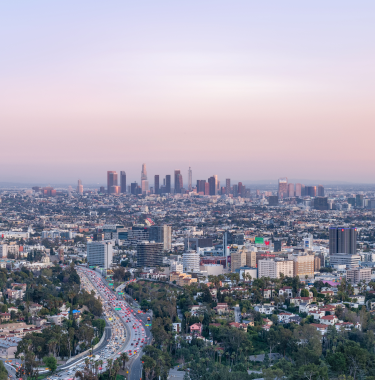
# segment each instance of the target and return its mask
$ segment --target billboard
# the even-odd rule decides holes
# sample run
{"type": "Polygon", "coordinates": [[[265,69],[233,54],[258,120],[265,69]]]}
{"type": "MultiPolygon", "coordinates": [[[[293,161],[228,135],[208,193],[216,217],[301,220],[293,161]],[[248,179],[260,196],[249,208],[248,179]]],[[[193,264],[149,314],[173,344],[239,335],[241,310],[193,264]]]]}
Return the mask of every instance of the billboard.
{"type": "Polygon", "coordinates": [[[264,244],[264,238],[262,237],[255,237],[255,244],[264,244]]]}

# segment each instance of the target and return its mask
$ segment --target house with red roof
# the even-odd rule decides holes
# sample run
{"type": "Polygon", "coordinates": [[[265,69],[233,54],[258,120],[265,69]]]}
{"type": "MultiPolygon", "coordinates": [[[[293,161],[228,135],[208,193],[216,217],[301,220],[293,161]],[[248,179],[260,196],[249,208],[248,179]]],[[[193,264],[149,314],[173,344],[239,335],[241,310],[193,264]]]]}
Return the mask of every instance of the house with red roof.
{"type": "Polygon", "coordinates": [[[329,325],[333,326],[334,325],[338,322],[338,318],[334,315],[328,315],[320,318],[320,323],[325,325],[329,325]]]}
{"type": "Polygon", "coordinates": [[[194,334],[200,336],[202,332],[202,324],[200,323],[196,323],[190,326],[190,331],[194,336],[194,334]]]}

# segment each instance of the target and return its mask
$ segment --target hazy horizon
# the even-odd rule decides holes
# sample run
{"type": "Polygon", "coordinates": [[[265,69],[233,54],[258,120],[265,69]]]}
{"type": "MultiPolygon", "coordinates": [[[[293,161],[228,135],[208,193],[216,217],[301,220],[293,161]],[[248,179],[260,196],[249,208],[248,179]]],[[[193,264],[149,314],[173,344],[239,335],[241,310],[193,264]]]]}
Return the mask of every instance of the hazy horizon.
{"type": "Polygon", "coordinates": [[[228,177],[245,182],[270,180],[285,176],[292,178],[318,178],[322,181],[358,183],[372,183],[375,175],[373,145],[375,134],[375,43],[374,2],[318,1],[311,3],[296,1],[262,3],[248,0],[234,1],[146,2],[113,1],[109,3],[90,1],[68,2],[5,2],[0,5],[0,23],[2,58],[0,62],[0,122],[2,135],[0,182],[39,183],[75,183],[80,178],[85,183],[105,183],[107,170],[126,170],[129,181],[140,180],[141,164],[146,162],[151,185],[155,174],[173,174],[174,169],[181,169],[186,184],[188,166],[192,167],[194,181],[217,174],[221,181],[228,177]]]}

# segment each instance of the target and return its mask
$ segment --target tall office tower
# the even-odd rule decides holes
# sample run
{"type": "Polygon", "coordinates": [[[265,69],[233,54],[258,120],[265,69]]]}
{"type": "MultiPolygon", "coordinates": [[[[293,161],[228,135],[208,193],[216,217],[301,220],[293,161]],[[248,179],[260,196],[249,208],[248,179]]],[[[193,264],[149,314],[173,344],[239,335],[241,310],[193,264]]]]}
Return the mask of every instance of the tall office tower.
{"type": "Polygon", "coordinates": [[[138,186],[137,182],[133,182],[132,184],[131,182],[131,194],[136,195],[137,195],[137,192],[138,186]]]}
{"type": "Polygon", "coordinates": [[[159,175],[155,175],[154,178],[154,190],[155,194],[159,194],[160,193],[159,184],[159,175]]]}
{"type": "Polygon", "coordinates": [[[278,194],[279,198],[284,198],[288,196],[288,180],[285,176],[285,178],[280,178],[278,181],[278,194]]]}
{"type": "Polygon", "coordinates": [[[305,185],[302,184],[301,187],[301,194],[302,198],[304,196],[306,196],[306,189],[305,185]]]}
{"type": "Polygon", "coordinates": [[[288,197],[291,198],[289,197],[294,197],[295,195],[294,188],[294,184],[290,183],[288,185],[288,197]]]}
{"type": "Polygon", "coordinates": [[[147,180],[147,172],[146,165],[144,162],[142,165],[141,177],[141,181],[143,180],[147,180]]]}
{"type": "Polygon", "coordinates": [[[149,235],[149,239],[150,241],[154,241],[157,243],[163,243],[163,249],[167,251],[171,250],[171,237],[172,233],[171,226],[167,225],[163,225],[159,226],[152,226],[148,229],[149,235]]]}
{"type": "Polygon", "coordinates": [[[356,197],[356,207],[363,207],[364,203],[363,199],[363,195],[361,194],[357,194],[356,197]]]}
{"type": "Polygon", "coordinates": [[[101,192],[99,193],[105,193],[105,187],[103,186],[101,186],[99,191],[101,192]]]}
{"type": "Polygon", "coordinates": [[[306,186],[305,190],[305,194],[308,196],[312,197],[316,197],[317,191],[317,190],[316,186],[306,186]]]}
{"type": "Polygon", "coordinates": [[[231,181],[230,179],[226,179],[226,194],[229,195],[231,191],[231,181]]]}
{"type": "Polygon", "coordinates": [[[107,269],[111,266],[113,258],[113,241],[95,241],[93,242],[87,242],[87,258],[89,266],[98,266],[107,269]]]}
{"type": "Polygon", "coordinates": [[[329,228],[329,251],[330,255],[338,253],[351,254],[351,255],[356,254],[357,235],[357,231],[355,227],[341,227],[333,226],[329,228]]]}
{"type": "Polygon", "coordinates": [[[295,186],[295,196],[297,197],[301,197],[302,195],[302,185],[299,183],[298,182],[295,186]]]}
{"type": "Polygon", "coordinates": [[[107,192],[110,193],[112,185],[113,186],[118,186],[118,179],[117,172],[115,171],[107,171],[107,192]]]}
{"type": "Polygon", "coordinates": [[[322,185],[318,185],[317,194],[317,196],[322,197],[324,197],[325,191],[324,192],[324,187],[322,185]]]}
{"type": "Polygon", "coordinates": [[[209,195],[216,195],[216,181],[214,176],[213,176],[208,179],[209,189],[209,195]]]}
{"type": "Polygon", "coordinates": [[[126,183],[126,173],[125,171],[121,171],[120,174],[120,192],[124,194],[127,192],[126,183]]]}
{"type": "Polygon", "coordinates": [[[83,195],[83,188],[82,181],[79,179],[78,181],[77,192],[79,195],[83,195]]]}
{"type": "Polygon", "coordinates": [[[171,175],[166,175],[165,181],[166,181],[165,185],[166,191],[166,193],[169,193],[167,194],[171,193],[171,175]]]}
{"type": "Polygon", "coordinates": [[[189,167],[188,174],[188,191],[191,191],[192,189],[192,172],[191,167],[189,167]]]}
{"type": "Polygon", "coordinates": [[[205,186],[204,195],[210,195],[210,186],[208,182],[205,182],[204,185],[205,186]]]}
{"type": "Polygon", "coordinates": [[[233,197],[237,197],[238,195],[238,185],[233,185],[233,197]]]}
{"type": "Polygon", "coordinates": [[[143,195],[148,194],[149,192],[149,187],[148,180],[142,180],[141,187],[141,191],[143,195]]]}
{"type": "Polygon", "coordinates": [[[195,273],[200,272],[200,255],[196,251],[188,249],[188,250],[183,253],[182,262],[183,260],[183,269],[184,273],[190,272],[194,272],[195,273]]]}
{"type": "Polygon", "coordinates": [[[238,195],[241,196],[242,196],[242,186],[243,188],[242,182],[238,182],[238,195]]]}
{"type": "Polygon", "coordinates": [[[137,245],[137,267],[141,268],[144,267],[155,267],[163,265],[163,243],[155,243],[143,242],[137,245]]]}
{"type": "Polygon", "coordinates": [[[218,177],[217,175],[213,175],[213,176],[215,180],[215,195],[218,194],[219,187],[220,185],[220,180],[219,182],[218,177]]]}
{"type": "Polygon", "coordinates": [[[120,193],[120,186],[116,186],[114,185],[110,187],[110,192],[108,193],[115,195],[121,194],[120,193]]]}
{"type": "Polygon", "coordinates": [[[181,189],[183,188],[183,182],[181,172],[180,170],[175,170],[174,173],[174,193],[177,194],[181,193],[181,189]]]}
{"type": "Polygon", "coordinates": [[[197,193],[198,193],[202,192],[204,195],[205,191],[205,187],[206,181],[204,180],[197,180],[197,193]]]}

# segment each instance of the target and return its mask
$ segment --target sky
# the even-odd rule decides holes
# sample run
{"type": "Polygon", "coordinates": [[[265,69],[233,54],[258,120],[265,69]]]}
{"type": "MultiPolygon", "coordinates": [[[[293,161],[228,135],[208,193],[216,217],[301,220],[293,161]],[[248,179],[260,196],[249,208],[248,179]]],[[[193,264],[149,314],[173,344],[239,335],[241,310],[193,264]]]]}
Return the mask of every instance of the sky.
{"type": "Polygon", "coordinates": [[[0,8],[0,182],[75,183],[79,177],[84,183],[105,183],[107,170],[125,170],[129,181],[140,180],[142,162],[147,164],[149,179],[155,174],[172,174],[174,169],[181,169],[186,183],[188,166],[193,168],[193,182],[217,174],[221,180],[228,178],[245,181],[256,181],[282,177],[370,183],[375,183],[374,149],[375,131],[375,1],[255,1],[251,0],[127,1],[42,1],[1,1],[0,8]]]}

